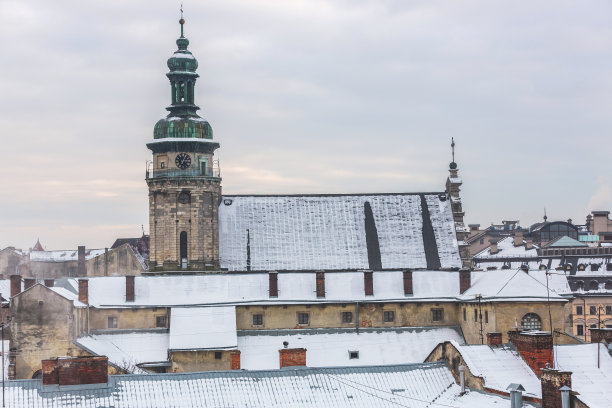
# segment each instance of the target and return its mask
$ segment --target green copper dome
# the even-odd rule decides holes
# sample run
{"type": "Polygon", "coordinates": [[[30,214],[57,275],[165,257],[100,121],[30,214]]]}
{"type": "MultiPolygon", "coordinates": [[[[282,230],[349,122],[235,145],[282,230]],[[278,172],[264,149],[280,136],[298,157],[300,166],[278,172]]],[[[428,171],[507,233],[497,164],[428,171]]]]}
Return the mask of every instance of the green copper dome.
{"type": "Polygon", "coordinates": [[[213,135],[212,128],[206,120],[197,116],[176,117],[171,114],[167,117],[159,120],[154,127],[154,139],[171,138],[191,138],[212,139],[213,135]]]}

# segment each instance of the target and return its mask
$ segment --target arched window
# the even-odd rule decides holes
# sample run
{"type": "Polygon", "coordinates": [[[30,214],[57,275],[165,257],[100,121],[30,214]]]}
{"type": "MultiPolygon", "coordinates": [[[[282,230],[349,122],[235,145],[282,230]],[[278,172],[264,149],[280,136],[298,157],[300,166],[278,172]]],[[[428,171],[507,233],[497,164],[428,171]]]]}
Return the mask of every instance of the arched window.
{"type": "Polygon", "coordinates": [[[597,290],[599,289],[599,285],[597,281],[595,280],[591,280],[589,283],[589,290],[597,290]]]}
{"type": "Polygon", "coordinates": [[[584,271],[586,269],[586,265],[584,264],[579,264],[578,268],[580,271],[584,271]]]}
{"type": "Polygon", "coordinates": [[[605,283],[605,289],[612,290],[612,280],[607,280],[605,283]]]}
{"type": "Polygon", "coordinates": [[[542,326],[541,320],[539,316],[537,314],[533,313],[529,313],[525,315],[524,315],[521,321],[521,326],[523,330],[540,330],[542,326]]]}
{"type": "Polygon", "coordinates": [[[540,270],[546,270],[547,268],[547,266],[543,264],[540,264],[539,269],[540,270]]]}
{"type": "Polygon", "coordinates": [[[36,371],[35,371],[32,376],[32,379],[42,379],[42,370],[40,369],[36,371]]]}
{"type": "Polygon", "coordinates": [[[576,290],[583,290],[584,288],[584,282],[582,280],[578,280],[578,282],[577,280],[575,284],[576,286],[576,290]]]}

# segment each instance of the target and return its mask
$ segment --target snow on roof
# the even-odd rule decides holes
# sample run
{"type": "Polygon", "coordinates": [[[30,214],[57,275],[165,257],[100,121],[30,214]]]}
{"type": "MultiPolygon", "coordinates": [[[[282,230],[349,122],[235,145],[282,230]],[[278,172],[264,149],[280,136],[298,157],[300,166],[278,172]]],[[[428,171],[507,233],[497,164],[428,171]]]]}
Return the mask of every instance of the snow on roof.
{"type": "MultiPolygon", "coordinates": [[[[78,250],[54,250],[52,251],[34,251],[30,252],[30,261],[35,262],[59,262],[78,261],[78,250]]],[[[87,249],[85,252],[85,259],[88,260],[104,253],[106,251],[103,249],[87,249]]]]}
{"type": "MultiPolygon", "coordinates": [[[[546,286],[529,274],[521,270],[492,270],[494,271],[472,272],[472,286],[463,294],[462,298],[466,300],[474,300],[476,295],[482,295],[483,300],[491,298],[501,301],[528,301],[536,299],[546,300],[548,297],[548,292],[546,286]]],[[[565,299],[553,291],[550,291],[550,301],[565,301],[565,299]]]]}
{"type": "Polygon", "coordinates": [[[75,344],[96,355],[103,355],[108,357],[110,363],[129,372],[138,373],[145,373],[136,364],[156,362],[166,362],[168,359],[168,352],[169,336],[168,332],[138,331],[133,332],[126,332],[103,334],[94,334],[81,337],[74,340],[75,344]]]}
{"type": "Polygon", "coordinates": [[[60,408],[81,406],[85,403],[91,407],[140,408],[156,406],[163,407],[217,407],[236,408],[240,407],[269,408],[291,407],[296,408],[315,408],[326,407],[349,408],[393,407],[404,406],[414,408],[438,408],[447,407],[468,408],[508,407],[510,403],[508,398],[471,390],[463,396],[447,364],[438,362],[392,366],[336,368],[307,368],[266,371],[232,371],[166,374],[109,376],[108,384],[70,387],[66,387],[60,390],[51,386],[43,386],[41,380],[19,380],[6,382],[6,394],[8,406],[36,408],[49,407],[60,408]]]}
{"type": "Polygon", "coordinates": [[[589,344],[563,345],[555,346],[556,366],[558,369],[572,372],[572,390],[579,393],[578,398],[591,408],[608,408],[612,406],[612,358],[603,344],[589,344]],[[598,346],[599,348],[599,362],[600,366],[598,369],[598,346]]]}
{"type": "Polygon", "coordinates": [[[48,288],[49,289],[63,297],[73,302],[74,306],[77,307],[84,307],[88,306],[86,304],[79,301],[78,296],[78,295],[71,291],[62,287],[54,287],[56,286],[48,288]]]}
{"type": "Polygon", "coordinates": [[[471,374],[483,378],[485,382],[484,386],[490,389],[506,392],[508,385],[512,383],[520,383],[525,389],[524,395],[537,398],[541,398],[541,384],[539,379],[523,359],[513,345],[509,344],[505,344],[497,347],[492,347],[488,345],[461,345],[454,340],[450,342],[460,353],[469,369],[471,374]]]}
{"type": "Polygon", "coordinates": [[[474,258],[480,259],[503,258],[533,258],[538,257],[537,248],[535,245],[532,249],[526,249],[525,244],[518,246],[514,246],[514,237],[506,237],[498,241],[497,245],[499,253],[491,254],[491,247],[489,246],[474,256],[474,258]]]}
{"type": "Polygon", "coordinates": [[[0,279],[0,296],[6,300],[8,301],[10,297],[10,279],[0,279]]]}
{"type": "MultiPolygon", "coordinates": [[[[366,296],[364,290],[364,272],[325,272],[326,297],[322,300],[316,297],[316,274],[312,272],[278,273],[278,282],[279,294],[278,298],[270,298],[268,290],[269,280],[268,273],[214,274],[200,275],[146,276],[135,276],[135,302],[125,302],[125,277],[97,277],[89,278],[88,291],[90,305],[97,307],[173,306],[220,304],[260,303],[317,302],[377,301],[396,300],[404,302],[424,300],[453,301],[459,296],[459,272],[443,271],[413,271],[413,295],[405,296],[403,290],[403,273],[399,271],[380,271],[374,273],[374,296],[366,296]],[[182,294],[175,297],[169,294],[182,294]]],[[[77,292],[78,280],[70,278],[68,283],[73,292],[77,292]]]]}
{"type": "Polygon", "coordinates": [[[424,247],[424,235],[432,231],[424,227],[422,212],[422,198],[430,214],[433,236],[442,268],[461,267],[453,220],[449,201],[441,201],[437,194],[382,194],[376,195],[260,196],[224,196],[219,211],[221,267],[241,272],[247,269],[247,241],[250,249],[250,270],[303,270],[324,269],[328,270],[369,269],[364,209],[366,203],[370,203],[375,223],[383,269],[405,268],[424,269],[428,267],[424,247]]]}
{"type": "Polygon", "coordinates": [[[459,327],[412,327],[408,328],[380,329],[360,329],[358,333],[353,329],[316,329],[294,330],[269,330],[261,331],[253,330],[239,331],[238,348],[241,352],[241,368],[249,370],[274,369],[279,367],[279,349],[283,348],[283,342],[287,341],[290,348],[305,348],[307,352],[306,360],[308,367],[352,366],[402,364],[423,362],[434,347],[441,342],[453,340],[458,344],[465,343],[459,327]],[[358,351],[358,358],[350,359],[349,351],[358,351]]]}
{"type": "Polygon", "coordinates": [[[553,291],[560,295],[568,295],[572,293],[571,289],[568,283],[566,275],[561,271],[549,271],[550,273],[548,275],[546,270],[541,270],[537,269],[535,270],[530,270],[529,275],[540,282],[542,285],[546,286],[548,279],[548,287],[553,291]]]}
{"type": "Polygon", "coordinates": [[[484,270],[490,269],[508,269],[515,270],[520,269],[523,265],[527,265],[530,271],[539,269],[542,264],[546,266],[548,261],[546,260],[527,260],[527,259],[519,261],[508,261],[504,259],[486,258],[478,259],[474,258],[473,260],[476,268],[484,270]]]}
{"type": "Polygon", "coordinates": [[[236,348],[237,344],[236,323],[236,313],[234,305],[224,307],[209,307],[171,308],[170,333],[169,350],[192,350],[213,349],[236,348]]]}

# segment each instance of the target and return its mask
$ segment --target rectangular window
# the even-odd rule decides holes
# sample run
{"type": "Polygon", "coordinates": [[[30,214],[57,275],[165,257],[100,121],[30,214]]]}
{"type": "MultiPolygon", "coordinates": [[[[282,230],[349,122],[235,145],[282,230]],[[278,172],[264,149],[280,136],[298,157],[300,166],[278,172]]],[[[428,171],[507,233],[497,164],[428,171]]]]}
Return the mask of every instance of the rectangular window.
{"type": "Polygon", "coordinates": [[[463,311],[463,321],[464,321],[468,320],[466,318],[466,308],[464,308],[463,311]]]}
{"type": "Polygon", "coordinates": [[[359,351],[349,351],[349,359],[359,359],[359,351]]]}
{"type": "Polygon", "coordinates": [[[576,331],[578,336],[583,336],[584,334],[584,326],[582,325],[577,325],[576,327],[576,331]]]}
{"type": "Polygon", "coordinates": [[[395,318],[395,312],[393,311],[384,311],[383,314],[383,321],[386,322],[394,322],[395,318]]]}
{"type": "Polygon", "coordinates": [[[432,309],[432,321],[437,322],[442,321],[443,319],[443,309],[432,309]]]}
{"type": "Polygon", "coordinates": [[[166,328],[167,326],[167,316],[165,315],[161,316],[156,316],[156,327],[159,328],[166,328]]]}
{"type": "Polygon", "coordinates": [[[108,328],[117,328],[118,326],[118,318],[115,316],[109,316],[108,319],[108,328]]]}
{"type": "Polygon", "coordinates": [[[612,306],[607,306],[605,307],[606,315],[612,315],[612,306]]]}
{"type": "Polygon", "coordinates": [[[589,306],[589,314],[592,315],[596,315],[597,313],[597,306],[589,306]]]}
{"type": "Polygon", "coordinates": [[[269,296],[272,297],[278,297],[278,273],[272,272],[270,273],[269,274],[269,296]]]}
{"type": "Polygon", "coordinates": [[[478,310],[476,309],[474,309],[474,321],[477,322],[478,320],[478,310]]]}
{"type": "Polygon", "coordinates": [[[488,311],[485,311],[485,323],[488,323],[489,321],[488,311]]]}
{"type": "Polygon", "coordinates": [[[325,276],[324,272],[317,272],[316,275],[316,294],[317,298],[324,298],[325,296],[325,276]]]}
{"type": "Polygon", "coordinates": [[[303,325],[308,325],[309,323],[309,313],[304,312],[300,312],[297,314],[298,320],[298,324],[303,325]]]}
{"type": "Polygon", "coordinates": [[[342,323],[352,323],[353,319],[353,313],[351,312],[342,312],[342,323]]]}
{"type": "Polygon", "coordinates": [[[583,307],[581,306],[576,306],[576,314],[579,315],[583,315],[583,307]]]}
{"type": "Polygon", "coordinates": [[[253,325],[256,326],[262,326],[263,324],[263,315],[261,314],[253,314],[253,325]]]}
{"type": "Polygon", "coordinates": [[[214,358],[218,360],[222,359],[222,352],[218,351],[216,351],[214,355],[214,358]]]}

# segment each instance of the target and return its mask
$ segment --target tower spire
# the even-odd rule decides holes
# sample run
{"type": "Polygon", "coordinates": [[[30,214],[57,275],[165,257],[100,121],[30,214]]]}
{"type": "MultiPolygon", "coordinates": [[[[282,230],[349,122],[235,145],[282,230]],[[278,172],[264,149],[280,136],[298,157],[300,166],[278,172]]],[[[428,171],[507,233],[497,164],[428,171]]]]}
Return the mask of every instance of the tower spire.
{"type": "Polygon", "coordinates": [[[451,144],[452,152],[452,162],[455,162],[455,146],[454,137],[452,137],[451,140],[452,140],[451,144]]]}
{"type": "Polygon", "coordinates": [[[183,17],[183,4],[181,3],[180,11],[181,15],[179,22],[181,26],[181,38],[184,38],[184,27],[185,21],[183,17]]]}

